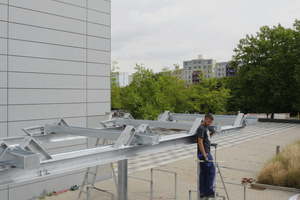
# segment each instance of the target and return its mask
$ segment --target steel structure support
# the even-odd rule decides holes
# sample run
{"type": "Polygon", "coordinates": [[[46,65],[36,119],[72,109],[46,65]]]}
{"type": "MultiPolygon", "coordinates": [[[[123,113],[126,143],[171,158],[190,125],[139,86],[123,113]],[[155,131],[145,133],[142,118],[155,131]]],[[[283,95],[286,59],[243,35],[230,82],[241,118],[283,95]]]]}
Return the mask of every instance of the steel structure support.
{"type": "Polygon", "coordinates": [[[126,159],[124,160],[122,160],[118,161],[118,200],[128,200],[128,160],[126,159]]]}
{"type": "MultiPolygon", "coordinates": [[[[123,161],[132,157],[149,154],[174,148],[195,143],[195,133],[202,120],[202,115],[193,115],[193,122],[180,122],[162,121],[140,120],[134,120],[130,114],[126,114],[123,119],[117,119],[109,120],[109,123],[102,122],[107,127],[95,129],[75,127],[68,126],[63,119],[59,119],[53,124],[24,129],[29,136],[25,137],[5,138],[0,139],[0,185],[6,185],[40,178],[48,176],[57,175],[68,172],[117,161],[120,161],[119,175],[128,173],[121,170],[127,170],[127,162],[123,161]],[[115,144],[94,147],[49,155],[42,147],[42,143],[75,139],[90,137],[120,141],[115,144]],[[173,134],[162,136],[156,135],[150,128],[155,127],[170,129],[185,130],[173,134]]],[[[214,137],[222,136],[239,130],[244,127],[247,120],[240,116],[238,126],[230,125],[225,126],[215,125],[211,126],[210,131],[216,132],[214,137]]],[[[187,118],[186,114],[177,114],[167,113],[163,120],[171,120],[175,115],[178,119],[187,118]]],[[[216,122],[219,116],[214,116],[216,122]]],[[[122,190],[122,194],[127,192],[122,190]]],[[[227,117],[221,116],[222,119],[227,117]]],[[[124,181],[122,184],[126,185],[124,181]]]]}

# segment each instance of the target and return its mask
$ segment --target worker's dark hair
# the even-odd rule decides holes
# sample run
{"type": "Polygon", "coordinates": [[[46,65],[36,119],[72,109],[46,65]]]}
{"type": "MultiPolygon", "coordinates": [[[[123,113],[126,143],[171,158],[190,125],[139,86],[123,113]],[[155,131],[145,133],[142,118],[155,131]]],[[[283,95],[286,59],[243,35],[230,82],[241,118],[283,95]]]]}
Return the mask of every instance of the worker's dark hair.
{"type": "Polygon", "coordinates": [[[211,113],[207,113],[205,116],[205,119],[211,119],[213,122],[214,119],[211,113]]]}

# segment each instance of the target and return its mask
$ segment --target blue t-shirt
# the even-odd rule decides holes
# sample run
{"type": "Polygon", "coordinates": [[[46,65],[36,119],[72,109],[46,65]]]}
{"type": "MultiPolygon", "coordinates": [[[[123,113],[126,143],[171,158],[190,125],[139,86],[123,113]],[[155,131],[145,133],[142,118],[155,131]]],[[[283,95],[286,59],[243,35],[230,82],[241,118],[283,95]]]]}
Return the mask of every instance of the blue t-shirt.
{"type": "MultiPolygon", "coordinates": [[[[203,139],[203,141],[204,149],[206,153],[210,153],[210,148],[211,144],[210,139],[210,133],[208,129],[208,127],[207,127],[202,124],[198,127],[197,132],[197,137],[198,139],[199,137],[203,139]]],[[[198,153],[202,154],[199,147],[198,140],[197,138],[197,148],[198,149],[197,153],[200,154],[198,153]]]]}

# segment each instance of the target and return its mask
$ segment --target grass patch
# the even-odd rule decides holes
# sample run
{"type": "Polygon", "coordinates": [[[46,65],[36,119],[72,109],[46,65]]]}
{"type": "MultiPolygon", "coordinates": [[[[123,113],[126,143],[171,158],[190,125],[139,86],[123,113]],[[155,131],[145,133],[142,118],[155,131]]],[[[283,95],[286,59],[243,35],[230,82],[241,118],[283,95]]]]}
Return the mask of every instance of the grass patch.
{"type": "Polygon", "coordinates": [[[280,186],[287,187],[300,188],[300,139],[299,139],[288,145],[277,155],[267,162],[263,168],[259,173],[258,180],[259,183],[280,186]]]}

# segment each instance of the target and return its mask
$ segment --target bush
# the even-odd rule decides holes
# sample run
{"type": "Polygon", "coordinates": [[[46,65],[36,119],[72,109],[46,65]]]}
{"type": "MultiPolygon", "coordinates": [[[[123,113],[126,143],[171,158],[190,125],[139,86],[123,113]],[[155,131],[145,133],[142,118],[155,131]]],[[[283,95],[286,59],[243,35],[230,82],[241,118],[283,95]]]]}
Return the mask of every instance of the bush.
{"type": "Polygon", "coordinates": [[[285,147],[281,152],[270,160],[266,164],[263,168],[259,173],[258,182],[260,183],[279,186],[289,187],[300,188],[300,139],[299,139],[285,147]]]}

